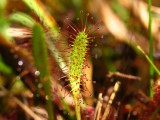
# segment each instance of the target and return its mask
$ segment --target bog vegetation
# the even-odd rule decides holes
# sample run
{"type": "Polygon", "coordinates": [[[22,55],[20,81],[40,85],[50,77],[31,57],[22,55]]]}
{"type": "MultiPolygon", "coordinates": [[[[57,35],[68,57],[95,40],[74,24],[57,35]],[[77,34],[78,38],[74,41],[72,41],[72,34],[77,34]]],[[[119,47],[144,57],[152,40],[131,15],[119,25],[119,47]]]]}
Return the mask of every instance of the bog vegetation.
{"type": "Polygon", "coordinates": [[[159,53],[160,49],[159,45],[160,9],[160,4],[159,0],[136,0],[132,1],[124,0],[69,0],[16,0],[0,0],[0,109],[0,119],[5,120],[71,120],[159,120],[160,118],[160,73],[159,69],[160,65],[159,60],[160,56],[159,53]]]}

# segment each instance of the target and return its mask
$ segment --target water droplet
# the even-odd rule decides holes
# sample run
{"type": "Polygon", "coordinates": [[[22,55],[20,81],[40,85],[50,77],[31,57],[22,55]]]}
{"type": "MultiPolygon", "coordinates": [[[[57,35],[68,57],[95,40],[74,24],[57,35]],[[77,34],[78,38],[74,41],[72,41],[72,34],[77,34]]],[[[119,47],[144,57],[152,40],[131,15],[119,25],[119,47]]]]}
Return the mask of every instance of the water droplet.
{"type": "Polygon", "coordinates": [[[35,71],[35,75],[38,76],[40,75],[40,71],[35,71]]]}
{"type": "Polygon", "coordinates": [[[38,85],[38,88],[42,88],[43,86],[40,82],[38,85]]]}
{"type": "Polygon", "coordinates": [[[49,100],[49,98],[47,94],[45,97],[46,100],[49,100]]]}
{"type": "Polygon", "coordinates": [[[18,60],[18,65],[21,66],[23,65],[23,61],[21,59],[19,62],[18,60]]]}

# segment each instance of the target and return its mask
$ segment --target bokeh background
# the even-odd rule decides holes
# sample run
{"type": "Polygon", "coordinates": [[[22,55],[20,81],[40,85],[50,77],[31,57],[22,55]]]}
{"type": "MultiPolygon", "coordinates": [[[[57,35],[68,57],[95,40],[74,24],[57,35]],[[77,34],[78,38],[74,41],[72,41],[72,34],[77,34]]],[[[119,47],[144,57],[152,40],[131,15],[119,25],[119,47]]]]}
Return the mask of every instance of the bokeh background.
{"type": "MultiPolygon", "coordinates": [[[[160,0],[152,0],[151,12],[152,24],[150,33],[149,31],[149,20],[148,1],[144,0],[59,0],[34,0],[35,4],[25,2],[25,0],[1,0],[0,3],[0,109],[0,119],[5,120],[13,120],[48,119],[48,115],[45,98],[47,99],[44,91],[43,82],[38,81],[40,73],[37,69],[36,61],[40,67],[49,66],[50,67],[44,70],[44,74],[50,77],[51,81],[50,85],[51,87],[53,96],[52,101],[54,105],[53,110],[55,120],[63,120],[76,119],[73,104],[73,99],[70,90],[67,85],[63,76],[67,76],[62,59],[68,62],[69,57],[64,57],[70,55],[63,51],[69,43],[69,32],[74,32],[67,28],[66,19],[69,19],[80,31],[86,26],[89,28],[93,27],[93,31],[90,35],[94,38],[89,48],[86,59],[86,64],[90,67],[86,67],[83,71],[86,75],[87,79],[85,86],[82,83],[82,89],[88,88],[86,92],[82,92],[85,105],[82,110],[82,118],[88,120],[101,120],[107,108],[109,112],[105,120],[121,120],[156,119],[160,119],[159,112],[159,86],[159,69],[152,76],[150,72],[150,66],[160,67],[160,52],[160,0]],[[35,46],[33,43],[33,27],[36,22],[40,24],[44,31],[41,33],[46,35],[45,42],[47,50],[47,58],[43,61],[43,57],[45,49],[41,49],[42,44],[37,42],[35,46]],[[152,35],[153,49],[151,56],[155,57],[153,65],[145,58],[149,56],[151,50],[150,45],[150,38],[152,35]],[[62,57],[60,58],[55,56],[56,53],[55,48],[62,53],[62,57]],[[112,93],[116,93],[111,104],[108,103],[108,102],[112,93]],[[119,89],[115,90],[114,86],[117,81],[120,82],[119,89]],[[37,49],[40,49],[39,55],[35,55],[33,51],[37,49]],[[154,85],[150,86],[151,77],[154,85]],[[153,96],[149,94],[152,90],[153,96]],[[143,118],[145,114],[148,118],[143,118]],[[49,73],[45,73],[48,69],[49,73]],[[36,89],[40,89],[38,93],[36,89]]],[[[36,36],[41,38],[39,32],[36,36]]]]}

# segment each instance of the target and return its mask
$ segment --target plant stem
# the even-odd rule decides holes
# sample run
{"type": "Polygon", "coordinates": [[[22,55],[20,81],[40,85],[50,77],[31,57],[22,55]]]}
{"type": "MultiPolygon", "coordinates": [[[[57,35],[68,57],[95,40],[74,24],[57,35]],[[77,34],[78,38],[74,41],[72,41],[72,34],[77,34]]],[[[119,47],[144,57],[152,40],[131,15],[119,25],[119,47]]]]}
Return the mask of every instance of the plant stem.
{"type": "Polygon", "coordinates": [[[83,67],[87,49],[87,46],[88,42],[86,33],[83,31],[84,32],[79,32],[77,35],[73,44],[73,49],[72,47],[71,53],[69,67],[69,79],[71,86],[72,92],[74,99],[75,108],[77,120],[81,120],[80,108],[81,100],[82,100],[80,92],[80,84],[82,75],[82,71],[83,67]]]}
{"type": "MultiPolygon", "coordinates": [[[[148,7],[149,21],[148,25],[149,39],[149,45],[150,43],[149,50],[149,56],[151,61],[154,62],[153,51],[153,45],[152,30],[152,17],[151,8],[151,4],[152,0],[148,0],[148,7]]],[[[152,87],[154,74],[154,69],[152,65],[150,63],[150,97],[153,97],[153,91],[152,87]]]]}
{"type": "Polygon", "coordinates": [[[137,47],[143,54],[146,58],[150,64],[150,66],[151,64],[153,68],[156,73],[160,76],[160,72],[158,68],[154,65],[153,60],[152,62],[148,55],[144,52],[140,46],[137,46],[137,47]]]}

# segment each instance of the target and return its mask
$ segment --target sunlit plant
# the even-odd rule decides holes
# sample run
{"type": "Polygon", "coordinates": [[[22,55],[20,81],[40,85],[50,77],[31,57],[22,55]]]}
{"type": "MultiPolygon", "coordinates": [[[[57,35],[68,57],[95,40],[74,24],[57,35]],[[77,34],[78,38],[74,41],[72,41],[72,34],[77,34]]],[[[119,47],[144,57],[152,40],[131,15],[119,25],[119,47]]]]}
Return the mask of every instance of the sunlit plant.
{"type": "MultiPolygon", "coordinates": [[[[87,54],[91,43],[95,37],[92,33],[93,33],[98,29],[97,27],[97,23],[89,27],[88,28],[87,22],[89,18],[92,19],[94,18],[90,17],[88,13],[86,14],[86,18],[85,20],[81,20],[81,28],[79,28],[72,22],[67,18],[65,21],[66,26],[67,26],[69,37],[69,46],[68,52],[70,53],[69,58],[68,72],[68,81],[70,82],[69,86],[71,86],[71,91],[73,95],[74,99],[74,103],[75,107],[77,120],[80,120],[81,118],[80,109],[81,111],[81,105],[83,101],[81,93],[81,84],[82,86],[85,84],[85,80],[88,80],[85,73],[83,73],[83,69],[87,66],[86,59],[88,54],[87,54]]],[[[83,88],[83,91],[86,91],[91,95],[87,88],[83,88]]],[[[84,14],[82,10],[80,14],[84,14]]],[[[66,53],[66,48],[65,51],[66,53]]]]}

